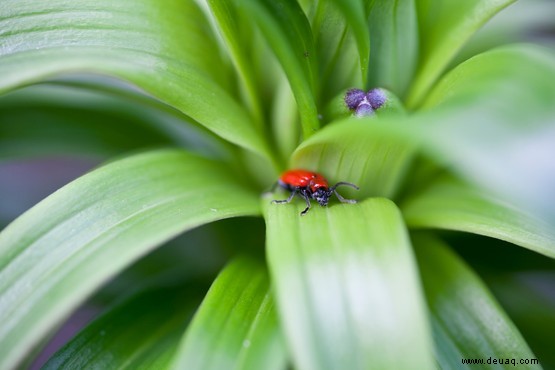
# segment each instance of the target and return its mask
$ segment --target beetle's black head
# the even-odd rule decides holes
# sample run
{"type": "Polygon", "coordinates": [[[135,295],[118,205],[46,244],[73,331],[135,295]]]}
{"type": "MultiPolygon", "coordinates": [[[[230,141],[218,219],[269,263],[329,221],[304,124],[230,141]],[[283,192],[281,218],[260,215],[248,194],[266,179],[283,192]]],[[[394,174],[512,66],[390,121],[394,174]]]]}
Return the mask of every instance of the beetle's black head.
{"type": "Polygon", "coordinates": [[[328,189],[324,188],[318,188],[317,190],[312,193],[312,198],[316,200],[321,206],[327,206],[331,193],[328,189]]]}

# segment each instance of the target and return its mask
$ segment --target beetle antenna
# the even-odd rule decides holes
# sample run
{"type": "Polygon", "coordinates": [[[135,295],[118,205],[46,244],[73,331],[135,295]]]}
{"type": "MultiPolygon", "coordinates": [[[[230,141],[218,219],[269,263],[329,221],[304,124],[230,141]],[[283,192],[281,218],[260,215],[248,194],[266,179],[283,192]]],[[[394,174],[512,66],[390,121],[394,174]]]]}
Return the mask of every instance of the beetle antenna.
{"type": "Polygon", "coordinates": [[[361,189],[356,185],[352,183],[346,182],[339,182],[337,183],[329,189],[331,195],[331,192],[335,192],[335,190],[337,187],[345,185],[345,186],[349,186],[357,190],[361,189]]]}
{"type": "Polygon", "coordinates": [[[353,199],[347,199],[342,196],[335,190],[332,192],[336,195],[340,202],[345,203],[349,203],[353,204],[358,202],[357,201],[353,199]]]}
{"type": "Polygon", "coordinates": [[[359,187],[354,184],[347,182],[338,182],[338,183],[331,187],[327,193],[331,195],[333,193],[336,195],[340,202],[345,203],[357,203],[357,200],[347,199],[340,195],[336,190],[337,187],[343,185],[352,187],[356,189],[357,190],[359,190],[359,187]]]}

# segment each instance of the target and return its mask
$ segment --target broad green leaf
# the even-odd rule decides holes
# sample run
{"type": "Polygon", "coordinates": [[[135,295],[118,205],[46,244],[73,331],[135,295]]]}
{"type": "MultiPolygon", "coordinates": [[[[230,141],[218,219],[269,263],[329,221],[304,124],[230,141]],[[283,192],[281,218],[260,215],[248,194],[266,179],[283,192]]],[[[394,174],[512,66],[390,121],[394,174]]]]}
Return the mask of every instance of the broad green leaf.
{"type": "Polygon", "coordinates": [[[390,198],[395,195],[403,179],[414,152],[414,146],[408,142],[387,134],[388,129],[382,130],[381,121],[375,117],[361,119],[353,118],[336,122],[324,128],[312,137],[301,144],[293,154],[291,162],[292,167],[305,168],[322,172],[331,182],[346,181],[353,182],[361,188],[359,192],[353,192],[346,188],[347,193],[359,199],[370,196],[381,196],[390,198]]]}
{"type": "MultiPolygon", "coordinates": [[[[256,122],[261,124],[262,118],[262,108],[260,100],[260,94],[255,79],[256,75],[253,72],[254,67],[248,53],[247,46],[252,35],[245,32],[244,29],[248,23],[239,18],[239,15],[235,8],[232,0],[207,0],[211,12],[218,25],[219,30],[225,42],[232,57],[232,60],[241,79],[246,93],[248,102],[256,122]]],[[[247,30],[252,33],[252,29],[247,30]]]]}
{"type": "MultiPolygon", "coordinates": [[[[344,15],[356,41],[357,45],[360,62],[360,69],[362,81],[366,81],[368,72],[368,67],[370,52],[370,35],[374,36],[368,29],[368,23],[366,17],[365,4],[365,0],[328,0],[338,7],[344,15]]],[[[323,45],[321,46],[324,48],[327,46],[323,45]]]]}
{"type": "Polygon", "coordinates": [[[86,175],[64,187],[21,216],[0,233],[0,321],[4,323],[0,328],[0,368],[12,368],[48,332],[92,292],[121,269],[157,246],[184,231],[212,221],[235,216],[254,215],[259,212],[257,197],[236,181],[224,164],[202,158],[179,150],[150,152],[113,162],[86,175]]]}
{"type": "MultiPolygon", "coordinates": [[[[430,104],[427,111],[407,117],[380,117],[376,119],[353,120],[331,124],[301,146],[294,155],[292,164],[320,170],[334,181],[346,180],[357,183],[357,174],[348,174],[352,165],[360,171],[372,171],[372,175],[359,181],[365,191],[372,191],[368,195],[389,195],[396,186],[383,186],[400,172],[391,170],[394,166],[388,164],[383,167],[385,178],[381,179],[376,170],[382,168],[381,157],[391,160],[397,156],[367,156],[366,143],[377,142],[383,144],[406,139],[405,148],[418,144],[431,158],[443,165],[447,164],[466,180],[479,185],[513,201],[519,206],[550,220],[555,225],[555,198],[551,190],[555,187],[555,162],[550,160],[555,146],[555,132],[552,125],[555,114],[555,91],[551,82],[555,79],[555,58],[552,53],[538,47],[518,45],[499,49],[472,59],[457,68],[438,85],[437,92],[430,94],[430,104]],[[346,164],[338,153],[349,153],[346,164]],[[367,159],[376,162],[371,166],[363,166],[367,159]],[[306,150],[312,146],[316,149],[313,156],[306,150]],[[319,153],[331,152],[328,156],[320,158],[319,153]],[[349,141],[336,140],[347,136],[352,137],[349,141]]],[[[395,162],[402,169],[402,161],[395,162]]]]}
{"type": "Polygon", "coordinates": [[[90,324],[63,347],[46,363],[43,369],[84,369],[88,368],[105,369],[111,368],[124,369],[168,369],[179,344],[181,336],[201,297],[199,288],[191,285],[167,288],[158,287],[138,294],[108,309],[105,313],[90,324]]]}
{"type": "Polygon", "coordinates": [[[296,0],[263,0],[259,1],[243,0],[233,0],[244,13],[246,18],[255,20],[280,62],[287,76],[296,99],[303,129],[303,134],[306,138],[313,134],[319,126],[317,109],[315,98],[317,90],[317,68],[313,38],[310,25],[302,9],[296,0]]]}
{"type": "Polygon", "coordinates": [[[371,1],[368,23],[371,39],[371,49],[368,74],[367,88],[381,87],[391,90],[403,98],[414,74],[418,60],[418,54],[419,46],[417,17],[414,0],[402,0],[398,1],[371,1]]]}
{"type": "MultiPolygon", "coordinates": [[[[345,20],[345,16],[341,11],[337,3],[331,0],[325,0],[315,3],[311,23],[312,32],[314,35],[316,50],[318,54],[318,62],[322,77],[328,77],[337,60],[338,54],[345,39],[348,25],[345,20]]],[[[325,78],[322,82],[324,87],[326,84],[325,78]]]]}
{"type": "Polygon", "coordinates": [[[195,126],[186,123],[165,111],[151,108],[128,99],[120,95],[113,96],[75,86],[45,85],[36,85],[18,90],[0,97],[0,157],[7,157],[52,154],[76,153],[103,157],[141,148],[168,145],[182,145],[190,149],[209,154],[220,152],[219,143],[195,126]]]}
{"type": "Polygon", "coordinates": [[[555,24],[555,2],[548,0],[529,0],[527,1],[517,1],[513,4],[502,11],[485,24],[468,42],[457,55],[451,64],[451,68],[476,55],[499,46],[519,42],[531,42],[551,47],[555,45],[553,38],[545,37],[542,36],[542,30],[551,29],[555,24]]]}
{"type": "MultiPolygon", "coordinates": [[[[440,80],[426,98],[423,104],[423,109],[430,109],[438,106],[452,109],[454,113],[458,113],[456,109],[473,111],[477,109],[489,108],[494,109],[502,107],[506,109],[511,108],[518,99],[519,106],[510,110],[511,115],[516,114],[514,118],[508,121],[509,126],[519,126],[528,127],[528,123],[521,122],[524,117],[534,118],[539,115],[553,113],[554,109],[551,103],[555,95],[551,79],[555,74],[555,53],[549,49],[529,44],[517,44],[497,48],[476,56],[459,65],[440,80]],[[497,106],[493,103],[501,99],[497,106]]],[[[503,118],[502,112],[496,112],[503,118]]]]}
{"type": "Polygon", "coordinates": [[[529,270],[506,273],[501,272],[492,276],[486,276],[486,281],[497,298],[521,332],[545,369],[552,369],[555,365],[555,356],[551,339],[555,330],[555,304],[550,291],[555,282],[555,270],[551,268],[540,268],[532,265],[529,270]]]}
{"type": "MultiPolygon", "coordinates": [[[[353,87],[363,87],[366,79],[366,66],[361,67],[359,58],[354,58],[353,55],[361,55],[354,34],[349,28],[348,17],[339,7],[351,7],[351,5],[331,0],[322,0],[314,3],[312,22],[312,31],[314,35],[320,79],[319,81],[320,91],[318,98],[320,102],[326,104],[341,90],[345,90],[346,86],[353,87]],[[360,74],[364,67],[364,77],[360,74]]],[[[320,107],[319,114],[320,121],[324,124],[329,121],[320,107]]],[[[366,28],[365,32],[366,38],[370,38],[366,28]]],[[[368,61],[368,51],[366,51],[366,62],[368,61]]]]}
{"type": "Polygon", "coordinates": [[[357,204],[331,204],[326,208],[315,207],[304,216],[298,215],[305,205],[303,201],[296,200],[293,204],[268,204],[270,199],[264,199],[267,230],[267,255],[279,313],[286,339],[296,367],[304,370],[347,369],[433,369],[431,336],[426,318],[423,299],[411,246],[400,213],[393,203],[386,199],[372,198],[357,204]]]}
{"type": "Polygon", "coordinates": [[[301,126],[299,120],[299,116],[295,100],[288,82],[285,76],[282,77],[275,87],[275,95],[272,104],[272,135],[275,139],[276,145],[284,164],[298,145],[301,134],[301,126]]]}
{"type": "Polygon", "coordinates": [[[526,365],[518,363],[519,360],[527,360],[536,358],[516,328],[477,275],[440,241],[432,237],[420,235],[414,238],[416,250],[426,296],[433,319],[436,338],[436,355],[442,369],[461,369],[462,359],[501,359],[509,361],[509,364],[498,365],[485,363],[484,366],[471,365],[467,368],[496,369],[513,368],[513,358],[519,369],[541,369],[540,365],[526,365]]]}
{"type": "Polygon", "coordinates": [[[222,271],[212,286],[189,327],[177,354],[173,368],[178,369],[201,369],[205,370],[234,369],[284,369],[287,358],[279,327],[272,297],[269,291],[269,282],[266,269],[253,260],[243,258],[234,260],[222,271]]]}
{"type": "MultiPolygon", "coordinates": [[[[292,164],[317,169],[321,165],[324,173],[335,181],[346,179],[353,182],[358,181],[355,175],[347,173],[353,162],[362,171],[373,171],[383,167],[380,160],[365,168],[366,157],[371,161],[377,157],[367,156],[366,143],[405,142],[404,147],[417,146],[432,159],[442,165],[447,165],[467,181],[477,184],[548,220],[555,226],[555,197],[552,190],[555,186],[555,162],[551,160],[555,143],[555,130],[553,125],[555,93],[552,82],[555,78],[555,55],[546,49],[530,45],[516,45],[497,49],[473,58],[456,68],[441,81],[430,95],[425,105],[426,110],[407,117],[379,115],[379,120],[371,118],[332,123],[300,146],[293,156],[292,164]],[[338,163],[342,153],[356,154],[348,157],[347,165],[338,163]],[[329,151],[331,155],[320,158],[317,153],[329,151]],[[315,146],[314,156],[306,149],[315,146]],[[339,141],[346,136],[353,137],[348,141],[339,141]],[[347,171],[333,178],[339,170],[347,171]]],[[[382,189],[391,189],[376,172],[359,182],[373,195],[391,196],[382,189]]],[[[390,164],[384,167],[385,176],[396,176],[390,164]]],[[[382,154],[381,158],[393,159],[382,154]]]]}
{"type": "Polygon", "coordinates": [[[553,124],[555,115],[555,90],[552,83],[555,79],[555,54],[547,49],[530,45],[515,45],[496,49],[473,58],[462,64],[442,79],[425,103],[428,113],[417,116],[418,122],[411,126],[424,142],[426,150],[436,158],[441,158],[466,179],[504,196],[524,208],[530,209],[535,213],[541,212],[555,224],[555,196],[552,190],[555,186],[555,162],[551,160],[555,143],[555,128],[553,124]]]}
{"type": "Polygon", "coordinates": [[[403,214],[408,225],[413,228],[435,228],[469,232],[488,236],[507,241],[554,258],[555,254],[555,236],[549,224],[507,202],[488,194],[481,189],[475,188],[450,178],[441,178],[433,183],[419,194],[415,194],[402,205],[403,214]]]}
{"type": "Polygon", "coordinates": [[[131,2],[115,2],[107,0],[78,0],[74,1],[56,0],[38,3],[30,0],[5,0],[0,10],[1,27],[0,42],[0,93],[68,72],[88,72],[110,75],[130,82],[157,98],[181,111],[227,140],[270,158],[261,134],[256,130],[247,112],[233,98],[228,86],[225,63],[216,56],[217,45],[214,41],[203,14],[192,1],[169,0],[162,5],[154,0],[142,0],[131,2]]]}
{"type": "MultiPolygon", "coordinates": [[[[326,0],[315,2],[311,24],[312,31],[314,35],[316,51],[318,55],[318,62],[321,79],[322,97],[330,97],[329,87],[330,81],[334,78],[339,57],[343,50],[347,37],[347,31],[348,27],[344,15],[334,1],[326,0]]],[[[344,65],[339,68],[345,69],[344,65]]]]}
{"type": "Polygon", "coordinates": [[[418,15],[420,39],[420,59],[415,78],[409,92],[407,104],[411,109],[418,106],[426,96],[432,86],[447,66],[451,60],[470,37],[485,23],[498,12],[516,0],[467,0],[463,1],[451,0],[425,0],[416,2],[418,15]]]}
{"type": "MultiPolygon", "coordinates": [[[[94,76],[79,75],[75,76],[71,75],[67,77],[59,77],[46,84],[41,85],[79,89],[85,93],[96,93],[106,99],[121,99],[125,101],[118,104],[118,108],[127,107],[137,115],[139,115],[152,126],[169,136],[179,145],[203,154],[220,157],[229,157],[234,150],[235,146],[175,108],[149,96],[117,79],[94,76]]],[[[87,104],[91,103],[87,99],[87,104]]]]}

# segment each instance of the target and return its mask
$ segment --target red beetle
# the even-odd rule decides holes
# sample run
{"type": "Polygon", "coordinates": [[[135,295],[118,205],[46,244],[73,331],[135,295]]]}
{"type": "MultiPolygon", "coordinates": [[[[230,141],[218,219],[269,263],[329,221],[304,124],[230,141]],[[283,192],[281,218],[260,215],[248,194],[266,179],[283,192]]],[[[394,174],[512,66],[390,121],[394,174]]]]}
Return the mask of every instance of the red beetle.
{"type": "Polygon", "coordinates": [[[314,199],[322,206],[326,206],[330,197],[334,193],[341,202],[346,203],[356,203],[356,200],[346,199],[341,196],[336,190],[337,186],[346,185],[359,190],[359,187],[349,182],[339,182],[331,187],[329,187],[327,180],[321,175],[315,172],[299,169],[285,171],[280,177],[277,183],[274,185],[273,189],[278,185],[291,192],[290,196],[284,200],[273,200],[272,203],[278,204],[289,203],[296,194],[300,195],[306,202],[307,207],[300,214],[305,215],[311,207],[310,198],[314,199]]]}

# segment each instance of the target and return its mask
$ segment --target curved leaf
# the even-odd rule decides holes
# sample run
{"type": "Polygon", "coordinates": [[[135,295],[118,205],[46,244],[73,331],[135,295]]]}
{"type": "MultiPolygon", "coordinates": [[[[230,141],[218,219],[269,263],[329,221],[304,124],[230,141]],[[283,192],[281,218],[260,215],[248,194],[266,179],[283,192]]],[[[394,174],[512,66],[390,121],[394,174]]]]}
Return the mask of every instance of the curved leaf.
{"type": "MultiPolygon", "coordinates": [[[[516,361],[536,359],[517,329],[476,274],[442,243],[435,238],[423,236],[414,238],[418,260],[428,303],[431,311],[435,329],[438,361],[442,368],[460,368],[463,359],[499,359],[508,360],[510,363],[497,366],[491,366],[485,363],[483,368],[505,369],[514,367],[510,360],[514,360],[520,369],[542,369],[538,366],[521,364],[516,361]]],[[[476,364],[469,367],[476,368],[476,364]]]]}
{"type": "Polygon", "coordinates": [[[42,369],[74,369],[97,368],[162,369],[169,368],[181,336],[201,297],[199,289],[189,285],[171,288],[160,288],[140,293],[110,308],[99,318],[95,320],[63,347],[46,363],[42,369]]]}
{"type": "Polygon", "coordinates": [[[272,102],[272,135],[275,139],[276,145],[284,163],[298,145],[301,134],[301,127],[297,108],[295,100],[290,88],[289,83],[286,77],[282,75],[279,81],[275,85],[275,95],[272,102]]]}
{"type": "Polygon", "coordinates": [[[0,10],[1,27],[0,40],[0,93],[65,73],[79,71],[106,74],[129,81],[162,101],[175,107],[227,140],[264,155],[270,157],[260,133],[256,131],[247,113],[232,97],[226,89],[227,81],[225,64],[214,55],[217,48],[201,11],[190,1],[169,0],[162,5],[153,0],[143,0],[123,3],[106,0],[81,0],[73,1],[57,0],[40,3],[28,0],[6,0],[0,10]]]}
{"type": "Polygon", "coordinates": [[[252,28],[246,33],[244,29],[247,23],[239,19],[239,15],[234,6],[232,0],[209,0],[207,3],[214,18],[217,22],[221,35],[225,41],[242,82],[245,89],[249,104],[257,123],[261,123],[262,119],[262,109],[259,97],[260,93],[256,85],[255,76],[252,72],[254,67],[246,49],[248,44],[248,38],[252,37],[252,28]]]}
{"type": "Polygon", "coordinates": [[[258,214],[258,198],[234,179],[225,165],[179,151],[156,151],[113,162],[67,185],[21,216],[0,233],[0,320],[4,323],[0,328],[0,367],[11,368],[51,329],[96,288],[124,267],[158,245],[186,230],[208,222],[234,216],[258,214]]]}
{"type": "Polygon", "coordinates": [[[332,204],[325,209],[313,209],[305,216],[298,215],[305,205],[300,201],[290,205],[270,204],[266,198],[267,252],[271,275],[274,285],[278,309],[286,338],[296,367],[307,370],[314,369],[433,369],[431,337],[429,332],[417,274],[409,240],[400,213],[393,203],[385,199],[373,198],[357,204],[332,204]]]}
{"type": "Polygon", "coordinates": [[[305,168],[322,172],[331,182],[344,181],[353,182],[361,188],[359,192],[353,192],[346,189],[347,193],[358,198],[373,196],[393,197],[399,188],[414,153],[414,145],[408,142],[387,134],[387,128],[383,130],[380,120],[375,118],[366,119],[348,119],[329,125],[301,144],[293,154],[291,162],[292,167],[305,168]]]}
{"type": "Polygon", "coordinates": [[[534,0],[532,1],[517,1],[513,4],[502,11],[485,24],[485,26],[475,33],[472,37],[457,54],[455,59],[450,64],[451,67],[457,65],[470,58],[476,55],[499,46],[520,42],[531,42],[549,47],[554,45],[552,38],[542,36],[543,31],[552,28],[555,23],[555,2],[548,0],[534,0]]]}
{"type": "Polygon", "coordinates": [[[451,0],[425,0],[416,2],[419,22],[420,44],[420,60],[414,81],[409,92],[407,104],[410,108],[414,108],[420,104],[436,80],[444,70],[450,61],[469,38],[484,24],[498,12],[517,0],[467,0],[463,1],[451,0]]]}
{"type": "MultiPolygon", "coordinates": [[[[424,109],[439,108],[462,109],[471,111],[485,107],[492,110],[502,108],[509,109],[518,101],[520,105],[510,111],[512,119],[507,122],[512,125],[523,125],[522,118],[527,117],[533,118],[545,112],[553,114],[553,106],[548,104],[555,95],[551,79],[555,74],[555,54],[551,50],[531,44],[517,44],[497,48],[476,56],[459,65],[441,79],[427,97],[423,104],[424,109]],[[493,105],[495,100],[500,101],[499,105],[493,105]]],[[[502,112],[496,112],[501,116],[502,112]]]]}
{"type": "Polygon", "coordinates": [[[413,196],[402,206],[403,214],[408,225],[413,228],[436,228],[469,232],[488,236],[507,241],[519,245],[550,257],[555,258],[555,236],[550,225],[543,221],[508,203],[487,194],[483,191],[449,178],[444,178],[435,182],[421,193],[413,196]]]}
{"type": "Polygon", "coordinates": [[[315,54],[313,38],[310,25],[302,9],[296,0],[263,0],[259,1],[245,0],[233,0],[241,10],[245,12],[245,17],[256,21],[281,64],[288,77],[291,87],[296,99],[303,129],[304,136],[309,138],[319,126],[315,97],[317,90],[317,66],[314,59],[315,54]]]}
{"type": "Polygon", "coordinates": [[[35,155],[73,153],[105,156],[120,154],[126,151],[166,145],[181,145],[201,153],[213,155],[221,151],[221,143],[209,136],[207,132],[187,123],[163,110],[147,107],[119,94],[109,95],[93,90],[76,86],[42,84],[18,90],[0,97],[0,158],[35,155]]]}
{"type": "Polygon", "coordinates": [[[284,369],[286,364],[286,353],[284,348],[272,298],[269,292],[269,282],[266,270],[256,262],[244,258],[233,261],[222,271],[212,286],[188,329],[174,363],[174,369],[253,369],[284,369]]]}
{"type": "Polygon", "coordinates": [[[509,199],[522,207],[550,218],[555,225],[555,163],[552,159],[555,146],[555,129],[553,118],[555,114],[555,89],[552,82],[555,78],[555,54],[547,49],[531,45],[515,45],[494,50],[471,59],[457,67],[441,81],[430,95],[425,106],[429,109],[426,114],[418,115],[418,124],[413,126],[426,144],[425,149],[436,158],[443,158],[465,178],[509,199]]]}
{"type": "MultiPolygon", "coordinates": [[[[331,121],[324,109],[338,93],[346,91],[346,87],[364,87],[367,74],[367,67],[369,51],[360,51],[363,46],[356,43],[361,41],[361,36],[353,33],[349,23],[351,17],[361,17],[365,19],[364,12],[356,15],[349,13],[358,7],[354,2],[347,4],[333,0],[324,0],[314,2],[312,9],[307,12],[311,15],[312,31],[315,39],[316,57],[319,69],[319,92],[318,96],[319,108],[319,121],[323,125],[331,121]],[[361,57],[365,60],[366,66],[361,66],[361,57]],[[348,10],[342,9],[347,6],[348,10]],[[357,54],[359,58],[354,57],[357,54]]],[[[364,23],[364,32],[362,36],[369,40],[366,23],[364,23]]],[[[351,20],[356,24],[361,21],[351,20]]]]}
{"type": "Polygon", "coordinates": [[[550,290],[555,284],[555,270],[552,263],[550,268],[541,269],[533,266],[527,271],[519,271],[512,273],[502,273],[498,275],[488,276],[487,282],[493,292],[519,329],[545,369],[553,368],[555,364],[555,354],[552,350],[552,343],[549,339],[555,331],[555,302],[552,298],[550,290]]]}
{"type": "Polygon", "coordinates": [[[367,86],[369,88],[380,87],[388,89],[400,96],[404,97],[414,74],[417,64],[419,47],[417,17],[414,0],[402,0],[398,1],[373,1],[371,5],[368,22],[371,39],[371,47],[369,71],[367,86]]]}
{"type": "MultiPolygon", "coordinates": [[[[360,69],[362,81],[366,81],[368,72],[368,64],[370,53],[370,40],[371,32],[369,32],[365,8],[365,0],[331,0],[341,11],[344,15],[347,21],[346,23],[352,28],[352,32],[356,41],[357,45],[360,62],[360,69]]],[[[327,46],[323,45],[321,46],[324,48],[327,46]]]]}

